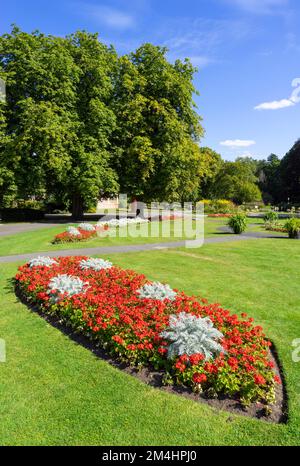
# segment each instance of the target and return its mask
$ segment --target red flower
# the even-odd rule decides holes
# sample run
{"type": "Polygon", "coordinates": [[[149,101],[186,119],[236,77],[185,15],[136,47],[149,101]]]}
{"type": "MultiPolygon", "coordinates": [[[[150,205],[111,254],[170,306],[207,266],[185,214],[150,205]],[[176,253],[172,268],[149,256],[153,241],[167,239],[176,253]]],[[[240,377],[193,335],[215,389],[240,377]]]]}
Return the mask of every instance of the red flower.
{"type": "Polygon", "coordinates": [[[274,376],[274,380],[277,384],[281,384],[281,380],[278,375],[276,375],[274,376]]]}
{"type": "Polygon", "coordinates": [[[189,357],[189,362],[190,360],[191,365],[197,365],[202,361],[204,360],[204,355],[203,355],[200,353],[196,353],[194,354],[189,357]]]}
{"type": "Polygon", "coordinates": [[[186,365],[178,361],[177,363],[176,361],[175,368],[177,369],[181,372],[184,372],[186,368],[186,365]]]}
{"type": "Polygon", "coordinates": [[[260,385],[265,385],[266,381],[264,377],[263,376],[259,374],[255,374],[254,376],[254,380],[255,384],[260,385]]]}
{"type": "Polygon", "coordinates": [[[206,381],[207,380],[207,376],[205,374],[195,373],[192,378],[194,383],[200,384],[206,381]]]}

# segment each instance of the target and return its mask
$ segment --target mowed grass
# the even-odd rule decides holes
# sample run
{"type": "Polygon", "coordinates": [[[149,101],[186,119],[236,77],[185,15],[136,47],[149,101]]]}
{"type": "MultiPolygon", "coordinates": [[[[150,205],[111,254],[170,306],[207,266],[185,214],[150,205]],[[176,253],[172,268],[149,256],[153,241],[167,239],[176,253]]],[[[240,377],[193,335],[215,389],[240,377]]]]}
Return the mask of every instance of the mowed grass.
{"type": "MultiPolygon", "coordinates": [[[[0,236],[0,256],[19,254],[34,252],[42,252],[66,249],[80,249],[90,247],[112,246],[132,244],[157,243],[171,241],[179,241],[183,239],[194,239],[193,231],[191,238],[189,230],[185,232],[181,221],[171,221],[168,228],[168,222],[155,222],[147,224],[142,224],[136,228],[136,233],[131,226],[129,231],[124,227],[117,229],[110,229],[111,236],[103,237],[97,237],[87,241],[61,244],[52,244],[51,242],[55,235],[64,232],[68,225],[59,225],[55,227],[46,228],[4,236],[0,236]],[[152,232],[155,231],[155,236],[152,232]]],[[[227,223],[226,219],[206,219],[204,224],[206,237],[220,234],[217,229],[227,223]]],[[[192,228],[196,228],[195,223],[192,228]]]]}
{"type": "Polygon", "coordinates": [[[238,242],[206,245],[199,249],[181,249],[124,254],[107,256],[115,263],[145,273],[149,278],[164,281],[191,294],[199,294],[236,312],[247,312],[254,317],[257,324],[262,324],[269,337],[274,341],[284,368],[289,398],[289,422],[285,425],[276,425],[212,409],[205,405],[159,391],[114,368],[68,338],[18,301],[12,290],[10,280],[16,271],[16,264],[1,264],[0,337],[5,339],[7,348],[7,363],[0,363],[1,422],[0,427],[0,444],[6,445],[299,445],[300,423],[300,364],[292,361],[292,341],[300,336],[300,302],[299,291],[300,269],[300,242],[292,240],[262,239],[238,242]]]}

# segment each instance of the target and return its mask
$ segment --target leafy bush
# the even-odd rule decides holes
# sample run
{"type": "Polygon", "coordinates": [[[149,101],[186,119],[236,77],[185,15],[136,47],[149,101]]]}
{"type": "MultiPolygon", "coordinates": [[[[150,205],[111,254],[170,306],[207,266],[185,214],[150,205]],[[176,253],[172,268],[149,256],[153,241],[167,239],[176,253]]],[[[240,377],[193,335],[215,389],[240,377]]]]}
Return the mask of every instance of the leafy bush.
{"type": "Polygon", "coordinates": [[[80,262],[80,267],[82,270],[87,269],[91,269],[97,271],[104,269],[110,268],[112,267],[112,263],[108,261],[101,259],[94,258],[90,258],[85,260],[85,259],[80,262]]]}
{"type": "Polygon", "coordinates": [[[243,233],[246,229],[247,225],[247,219],[246,215],[242,214],[236,214],[229,219],[228,224],[228,225],[232,230],[235,234],[239,234],[243,233]]]}
{"type": "Polygon", "coordinates": [[[236,205],[232,202],[228,200],[219,199],[213,200],[209,200],[205,199],[201,201],[198,201],[204,204],[204,213],[207,214],[227,214],[234,213],[237,209],[236,205]]]}
{"type": "Polygon", "coordinates": [[[152,282],[154,283],[146,284],[140,289],[137,292],[140,298],[149,299],[153,299],[163,301],[166,299],[173,301],[176,297],[177,293],[171,289],[169,285],[167,284],[162,284],[159,282],[152,282]]]}
{"type": "Polygon", "coordinates": [[[183,312],[178,315],[170,315],[169,326],[165,331],[161,333],[162,337],[172,342],[168,348],[168,357],[171,359],[176,356],[186,355],[190,356],[194,354],[202,354],[205,360],[211,359],[214,356],[224,351],[223,347],[217,341],[223,338],[223,334],[216,329],[209,317],[202,318],[183,312]]]}
{"type": "Polygon", "coordinates": [[[296,218],[289,218],[284,225],[285,230],[287,231],[290,238],[298,238],[300,230],[300,219],[296,218]]]}
{"type": "Polygon", "coordinates": [[[47,256],[39,256],[36,258],[34,258],[29,261],[29,265],[31,268],[34,267],[39,266],[50,267],[53,265],[58,265],[57,261],[47,256]]]}
{"type": "Polygon", "coordinates": [[[79,277],[75,277],[67,274],[60,274],[50,279],[48,286],[48,293],[52,302],[58,302],[63,296],[65,294],[69,296],[73,296],[81,293],[85,293],[88,282],[83,282],[79,277]]]}
{"type": "MultiPolygon", "coordinates": [[[[44,313],[53,315],[77,331],[82,333],[103,347],[110,354],[131,365],[151,367],[164,371],[166,376],[172,383],[185,385],[199,391],[199,385],[204,391],[237,397],[244,402],[261,401],[268,404],[274,395],[275,382],[281,382],[274,372],[268,349],[271,344],[266,338],[261,327],[253,325],[253,319],[242,313],[241,318],[216,304],[208,304],[206,300],[188,296],[178,291],[175,300],[156,301],[149,299],[140,299],[137,293],[147,282],[145,277],[129,270],[113,267],[95,272],[81,268],[80,263],[89,257],[60,257],[56,259],[58,266],[43,269],[43,273],[39,273],[28,264],[20,267],[16,277],[16,288],[29,302],[39,306],[44,313]],[[182,312],[199,319],[209,318],[215,329],[223,335],[222,342],[223,351],[210,361],[206,361],[203,353],[185,354],[168,359],[168,349],[169,341],[160,335],[170,327],[170,315],[178,317],[182,312]],[[55,297],[60,299],[51,299],[49,287],[50,282],[55,297]],[[58,281],[58,274],[68,277],[58,281]],[[71,292],[58,296],[57,289],[61,292],[71,292]]],[[[192,345],[187,332],[187,345],[192,345]]]]}
{"type": "Polygon", "coordinates": [[[28,208],[4,208],[0,210],[0,216],[2,221],[8,222],[15,221],[13,222],[34,221],[41,220],[44,218],[45,212],[40,210],[28,208]]]}
{"type": "Polygon", "coordinates": [[[267,212],[264,216],[264,221],[267,222],[274,222],[278,221],[278,213],[274,211],[271,211],[267,212]]]}

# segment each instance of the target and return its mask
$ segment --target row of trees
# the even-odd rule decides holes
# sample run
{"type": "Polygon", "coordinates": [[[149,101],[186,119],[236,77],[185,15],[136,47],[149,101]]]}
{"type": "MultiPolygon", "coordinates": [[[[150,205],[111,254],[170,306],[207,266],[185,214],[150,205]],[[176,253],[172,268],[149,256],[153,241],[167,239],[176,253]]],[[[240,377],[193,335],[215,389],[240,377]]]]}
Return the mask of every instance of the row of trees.
{"type": "Polygon", "coordinates": [[[0,75],[6,82],[6,103],[1,104],[0,117],[0,201],[2,205],[9,203],[14,196],[21,198],[53,196],[57,199],[71,203],[74,216],[80,216],[84,208],[94,202],[100,196],[110,196],[120,191],[143,200],[184,200],[197,195],[199,178],[205,170],[198,143],[203,133],[201,122],[192,99],[195,91],[192,81],[195,70],[188,60],[169,63],[166,58],[167,49],[146,44],[133,53],[119,58],[113,47],[108,47],[99,41],[97,34],[78,32],[64,38],[44,35],[39,32],[27,34],[14,27],[11,33],[0,36],[0,75]]]}
{"type": "MultiPolygon", "coordinates": [[[[53,199],[57,202],[71,206],[74,217],[81,217],[84,208],[94,205],[99,197],[112,196],[119,192],[144,201],[194,201],[203,198],[226,198],[238,203],[260,201],[262,191],[264,199],[275,201],[285,194],[281,184],[278,188],[278,166],[281,165],[282,179],[291,169],[289,161],[282,163],[273,154],[266,162],[242,158],[232,162],[224,162],[219,154],[208,148],[199,145],[203,130],[193,99],[194,92],[193,77],[196,70],[188,60],[169,63],[166,57],[167,49],[146,43],[131,54],[119,57],[114,49],[100,42],[97,34],[78,32],[66,37],[47,36],[37,31],[29,35],[14,26],[11,33],[0,36],[0,77],[6,81],[6,102],[0,102],[0,207],[11,205],[13,199],[27,199],[33,196],[38,199],[53,199]]],[[[298,182],[295,174],[295,189],[298,182]]]]}

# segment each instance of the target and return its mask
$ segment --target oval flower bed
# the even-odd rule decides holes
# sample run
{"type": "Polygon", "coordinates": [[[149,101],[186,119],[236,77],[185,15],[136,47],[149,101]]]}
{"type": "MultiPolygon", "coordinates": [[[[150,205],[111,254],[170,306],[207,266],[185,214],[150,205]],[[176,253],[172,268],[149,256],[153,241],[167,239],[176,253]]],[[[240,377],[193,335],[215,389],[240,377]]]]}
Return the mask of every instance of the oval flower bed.
{"type": "Polygon", "coordinates": [[[16,289],[27,302],[39,307],[44,313],[52,315],[99,344],[107,353],[130,365],[163,371],[165,384],[189,386],[196,393],[206,393],[210,398],[226,396],[237,399],[244,405],[259,402],[269,405],[275,402],[275,385],[281,381],[274,371],[274,364],[270,358],[270,342],[265,336],[260,326],[254,326],[253,319],[242,313],[241,318],[216,304],[208,304],[206,300],[189,296],[160,283],[152,283],[143,275],[114,266],[108,260],[80,257],[37,258],[20,267],[15,279],[16,289]]]}
{"type": "Polygon", "coordinates": [[[107,225],[99,226],[98,224],[96,227],[91,224],[86,223],[82,223],[77,227],[68,227],[65,231],[61,233],[56,235],[52,241],[52,244],[58,244],[74,242],[86,241],[90,239],[95,238],[99,232],[109,229],[107,225]]]}

